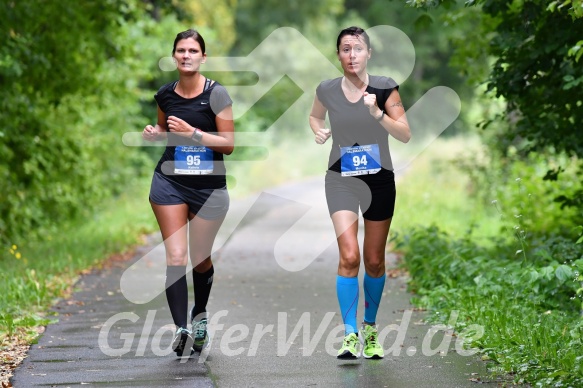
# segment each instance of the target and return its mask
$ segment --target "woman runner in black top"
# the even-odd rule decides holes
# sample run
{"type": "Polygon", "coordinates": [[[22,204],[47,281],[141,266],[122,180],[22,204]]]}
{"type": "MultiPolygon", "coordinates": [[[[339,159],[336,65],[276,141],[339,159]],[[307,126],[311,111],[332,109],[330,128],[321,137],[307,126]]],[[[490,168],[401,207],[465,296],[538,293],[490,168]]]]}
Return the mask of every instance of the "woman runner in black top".
{"type": "Polygon", "coordinates": [[[157,125],[147,125],[143,131],[143,138],[148,141],[167,140],[165,151],[155,169],[150,192],[150,202],[159,225],[166,249],[166,294],[172,317],[177,329],[172,346],[178,356],[189,356],[193,350],[200,350],[208,343],[206,307],[212,285],[214,269],[211,259],[211,253],[214,240],[228,210],[229,198],[227,191],[223,154],[230,154],[234,147],[234,127],[232,115],[232,102],[225,88],[218,83],[204,77],[199,71],[200,66],[206,59],[204,39],[196,30],[188,30],[177,34],[172,52],[179,76],[179,80],[162,86],[155,96],[158,107],[157,125]],[[193,270],[194,294],[195,303],[188,318],[188,295],[186,273],[189,250],[193,270]],[[187,322],[190,317],[192,330],[188,330],[187,322]]]}
{"type": "Polygon", "coordinates": [[[385,282],[385,248],[395,203],[395,189],[393,169],[388,144],[388,135],[406,143],[412,137],[398,90],[398,86],[391,78],[369,75],[366,68],[372,52],[368,35],[361,27],[351,27],[341,31],[337,39],[337,54],[345,76],[322,82],[317,89],[309,120],[317,144],[324,144],[331,136],[333,140],[325,182],[327,203],[336,234],[339,251],[339,262],[337,280],[337,294],[345,329],[345,337],[337,358],[359,358],[359,344],[357,328],[357,308],[359,296],[358,274],[360,265],[360,248],[357,240],[359,207],[363,214],[365,231],[363,253],[365,270],[364,285],[365,313],[360,335],[364,344],[362,351],[364,358],[384,358],[383,346],[377,342],[376,317],[385,282]],[[325,127],[326,112],[329,117],[331,130],[325,127]]]}

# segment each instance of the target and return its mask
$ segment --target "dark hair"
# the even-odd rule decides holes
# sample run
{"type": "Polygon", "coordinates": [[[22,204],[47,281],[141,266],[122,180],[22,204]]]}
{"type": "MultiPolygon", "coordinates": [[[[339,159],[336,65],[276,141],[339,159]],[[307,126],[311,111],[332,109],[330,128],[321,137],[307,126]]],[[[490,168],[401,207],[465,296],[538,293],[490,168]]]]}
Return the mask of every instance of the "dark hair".
{"type": "Polygon", "coordinates": [[[339,34],[337,40],[337,52],[339,49],[339,47],[342,37],[349,35],[353,36],[358,37],[362,36],[363,37],[368,49],[371,49],[369,36],[367,34],[364,29],[363,29],[359,27],[353,26],[343,29],[339,34]]]}
{"type": "Polygon", "coordinates": [[[198,32],[198,31],[191,29],[178,33],[174,41],[172,52],[173,56],[176,50],[177,43],[181,40],[191,38],[195,39],[199,44],[201,48],[203,54],[205,54],[205,43],[203,38],[198,32]]]}

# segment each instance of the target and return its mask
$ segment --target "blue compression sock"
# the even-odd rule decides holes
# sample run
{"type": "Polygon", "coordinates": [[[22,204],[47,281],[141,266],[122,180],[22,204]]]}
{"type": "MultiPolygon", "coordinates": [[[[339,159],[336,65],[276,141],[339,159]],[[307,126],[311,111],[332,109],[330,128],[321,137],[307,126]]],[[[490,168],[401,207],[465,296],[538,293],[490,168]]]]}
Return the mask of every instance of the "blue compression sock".
{"type": "Polygon", "coordinates": [[[386,278],[386,274],[384,274],[378,278],[374,278],[365,273],[364,278],[364,282],[363,286],[365,297],[365,306],[364,321],[367,323],[376,323],[376,317],[385,283],[386,278]]]}
{"type": "Polygon", "coordinates": [[[359,290],[358,277],[353,277],[349,278],[338,275],[336,284],[337,294],[343,321],[345,325],[345,335],[357,332],[357,310],[359,295],[359,290]]]}

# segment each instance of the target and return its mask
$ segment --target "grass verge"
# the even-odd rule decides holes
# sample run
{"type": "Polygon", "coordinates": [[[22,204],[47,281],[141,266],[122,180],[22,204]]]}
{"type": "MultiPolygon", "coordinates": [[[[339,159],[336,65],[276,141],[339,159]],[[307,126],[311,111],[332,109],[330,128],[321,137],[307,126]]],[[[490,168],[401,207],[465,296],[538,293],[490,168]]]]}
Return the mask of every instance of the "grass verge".
{"type": "Polygon", "coordinates": [[[99,265],[111,255],[126,252],[141,241],[140,236],[156,230],[156,224],[147,200],[149,178],[140,181],[126,193],[106,203],[89,217],[82,218],[60,226],[56,232],[44,236],[43,240],[35,241],[19,241],[3,248],[0,254],[0,271],[2,275],[3,291],[0,295],[0,347],[4,350],[14,345],[33,342],[38,336],[38,326],[46,325],[52,319],[47,311],[57,300],[70,294],[73,285],[81,274],[88,269],[99,265]]]}
{"type": "Polygon", "coordinates": [[[501,226],[499,216],[494,208],[486,206],[471,194],[474,190],[473,183],[457,166],[456,160],[465,155],[479,155],[482,147],[478,139],[471,137],[459,137],[447,139],[437,139],[424,151],[415,158],[405,171],[401,172],[397,171],[397,195],[395,207],[395,215],[392,222],[391,231],[393,235],[402,234],[415,227],[426,225],[437,225],[454,235],[461,236],[471,233],[475,238],[487,242],[489,238],[498,234],[501,226]]]}
{"type": "MultiPolygon", "coordinates": [[[[534,173],[536,160],[521,166],[518,162],[511,171],[518,176],[496,182],[498,195],[490,206],[479,200],[471,181],[451,161],[469,143],[456,140],[435,144],[412,164],[398,186],[398,191],[394,229],[399,232],[395,243],[405,251],[404,264],[410,275],[409,289],[415,293],[414,304],[429,310],[428,320],[433,323],[448,324],[443,319],[455,312],[458,316],[455,328],[458,333],[466,331],[466,346],[480,349],[483,360],[491,360],[491,373],[511,378],[511,384],[530,384],[543,387],[583,387],[583,322],[581,318],[583,289],[583,245],[573,229],[565,228],[568,209],[562,210],[554,198],[550,183],[542,183],[542,175],[534,173]],[[560,224],[547,225],[549,219],[562,219],[560,224]]],[[[479,143],[476,147],[474,155],[479,154],[479,143]]]]}

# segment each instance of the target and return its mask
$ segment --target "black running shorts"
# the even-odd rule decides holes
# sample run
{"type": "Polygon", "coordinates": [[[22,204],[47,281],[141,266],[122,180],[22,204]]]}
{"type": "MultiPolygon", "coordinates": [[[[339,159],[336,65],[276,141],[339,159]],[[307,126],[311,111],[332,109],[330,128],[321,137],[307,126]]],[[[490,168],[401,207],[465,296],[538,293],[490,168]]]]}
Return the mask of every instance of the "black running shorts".
{"type": "Polygon", "coordinates": [[[225,216],[229,208],[230,198],[226,187],[218,189],[197,189],[189,188],[167,179],[160,173],[154,171],[149,197],[150,201],[159,205],[166,205],[187,204],[190,212],[205,220],[213,220],[225,216]]]}
{"type": "Polygon", "coordinates": [[[330,215],[340,210],[348,210],[358,214],[360,208],[364,219],[375,221],[380,221],[393,218],[396,194],[394,175],[392,171],[383,169],[376,174],[366,175],[355,177],[343,177],[340,173],[328,170],[325,179],[325,190],[328,207],[330,215]]]}

